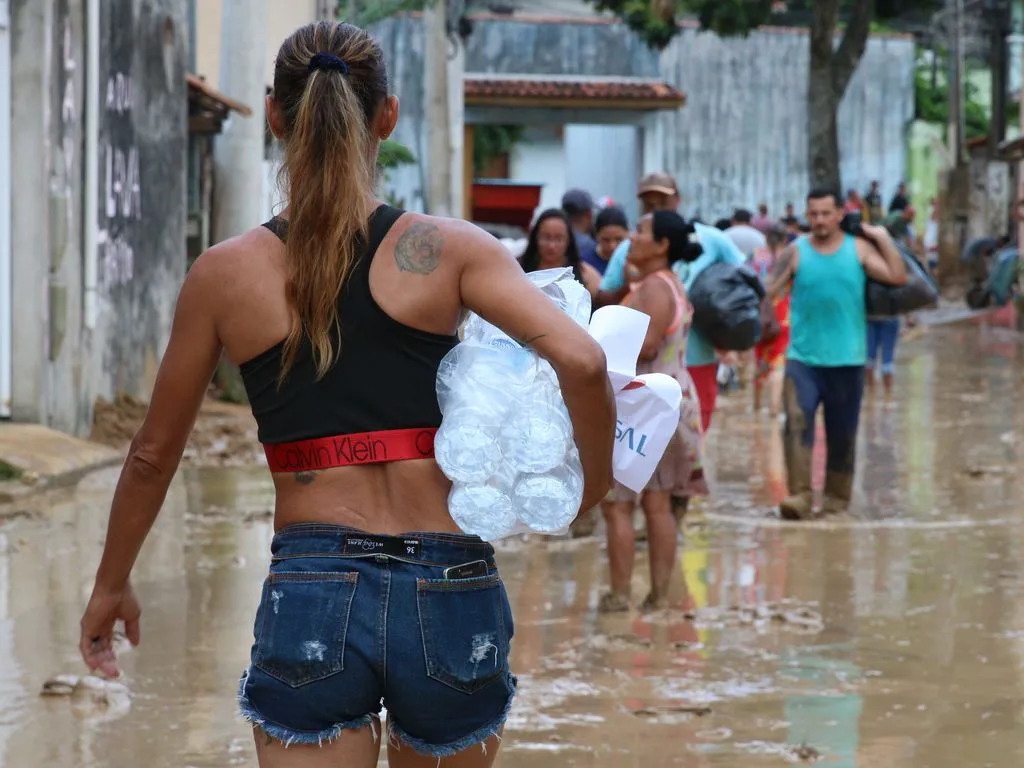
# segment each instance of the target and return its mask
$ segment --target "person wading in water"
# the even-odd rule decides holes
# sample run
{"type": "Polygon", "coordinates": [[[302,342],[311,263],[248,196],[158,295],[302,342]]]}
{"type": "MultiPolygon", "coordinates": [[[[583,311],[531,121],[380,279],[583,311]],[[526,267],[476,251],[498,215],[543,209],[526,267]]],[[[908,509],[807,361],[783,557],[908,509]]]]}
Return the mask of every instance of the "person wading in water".
{"type": "Polygon", "coordinates": [[[287,209],[267,224],[217,246],[199,258],[186,278],[147,416],[130,447],[113,500],[106,543],[81,628],[81,652],[90,669],[119,674],[112,644],[115,621],[122,620],[132,644],[140,640],[140,608],[130,573],[161,506],[221,353],[240,366],[276,490],[272,561],[257,613],[250,666],[242,676],[238,699],[243,716],[253,725],[260,768],[372,768],[379,763],[381,705],[388,710],[388,761],[399,768],[435,766],[486,768],[492,765],[517,682],[508,667],[513,618],[489,543],[461,533],[447,510],[450,485],[433,458],[433,436],[441,420],[435,389],[439,362],[457,344],[456,329],[469,309],[534,349],[557,371],[585,471],[583,510],[595,506],[610,489],[615,410],[603,352],[590,335],[532,284],[502,244],[471,224],[400,211],[376,200],[376,153],[398,120],[398,100],[390,94],[381,48],[366,31],[344,23],[322,22],[300,28],[284,42],[277,57],[273,89],[266,105],[270,130],[284,143],[287,209]]]}
{"type": "Polygon", "coordinates": [[[867,276],[885,284],[902,285],[908,280],[904,262],[884,226],[863,225],[864,238],[845,233],[840,227],[844,214],[840,195],[830,190],[814,190],[808,197],[807,218],[812,232],[787,247],[776,262],[769,279],[768,294],[779,298],[790,287],[790,337],[783,389],[783,405],[785,413],[784,441],[790,496],[781,503],[780,512],[785,519],[807,519],[813,516],[811,465],[817,408],[823,405],[827,447],[827,468],[823,514],[845,512],[852,497],[856,441],[865,373],[867,325],[865,305],[865,289],[867,276]]]}

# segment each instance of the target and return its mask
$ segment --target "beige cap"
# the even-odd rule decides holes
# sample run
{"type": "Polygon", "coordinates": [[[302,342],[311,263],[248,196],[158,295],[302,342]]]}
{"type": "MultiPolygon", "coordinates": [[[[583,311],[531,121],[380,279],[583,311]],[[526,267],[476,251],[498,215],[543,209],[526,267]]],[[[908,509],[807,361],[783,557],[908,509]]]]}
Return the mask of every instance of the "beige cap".
{"type": "Polygon", "coordinates": [[[638,198],[649,193],[657,193],[667,195],[678,195],[678,188],[675,180],[670,174],[662,172],[656,172],[647,175],[641,179],[638,189],[638,198]]]}

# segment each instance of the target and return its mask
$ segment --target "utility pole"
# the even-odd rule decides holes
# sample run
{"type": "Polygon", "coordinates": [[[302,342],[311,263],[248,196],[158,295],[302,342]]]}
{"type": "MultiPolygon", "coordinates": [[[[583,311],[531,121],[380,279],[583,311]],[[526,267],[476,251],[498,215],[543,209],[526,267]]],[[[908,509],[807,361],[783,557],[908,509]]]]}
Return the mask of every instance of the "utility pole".
{"type": "Polygon", "coordinates": [[[947,0],[947,13],[951,14],[953,21],[950,27],[949,54],[950,71],[949,88],[948,144],[954,168],[961,167],[965,153],[964,139],[963,102],[964,91],[963,26],[964,21],[963,8],[963,0],[947,0]]]}
{"type": "Polygon", "coordinates": [[[223,0],[220,87],[225,94],[250,106],[254,113],[249,119],[234,115],[226,122],[223,133],[216,138],[214,157],[216,176],[214,195],[213,236],[217,242],[239,235],[259,224],[264,194],[265,119],[267,0],[223,0]]]}
{"type": "MultiPolygon", "coordinates": [[[[471,191],[466,189],[464,172],[466,163],[472,164],[472,157],[466,158],[465,130],[464,78],[465,68],[465,40],[453,33],[449,39],[454,48],[446,63],[446,70],[448,79],[450,175],[449,184],[450,215],[459,218],[470,218],[471,212],[466,209],[466,195],[471,191]]],[[[463,13],[467,2],[463,1],[455,3],[455,11],[450,16],[463,13]]],[[[449,27],[453,32],[458,26],[458,20],[449,18],[449,27]]]]}
{"type": "Polygon", "coordinates": [[[426,39],[424,68],[428,149],[427,169],[429,182],[427,191],[426,206],[428,213],[440,216],[452,216],[451,123],[448,52],[449,44],[447,17],[447,0],[436,0],[424,12],[424,22],[426,39]]]}
{"type": "Polygon", "coordinates": [[[1012,10],[1010,0],[987,0],[985,8],[991,42],[991,58],[992,118],[990,126],[989,141],[990,157],[995,157],[999,146],[1006,138],[1009,79],[1009,48],[1008,37],[1012,30],[1012,10]]]}

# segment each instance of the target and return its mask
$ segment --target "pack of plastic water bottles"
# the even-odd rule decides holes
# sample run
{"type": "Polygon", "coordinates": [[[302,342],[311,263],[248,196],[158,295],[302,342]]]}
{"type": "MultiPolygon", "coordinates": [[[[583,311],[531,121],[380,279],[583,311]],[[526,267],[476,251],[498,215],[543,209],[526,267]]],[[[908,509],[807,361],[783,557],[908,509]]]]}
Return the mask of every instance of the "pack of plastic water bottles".
{"type": "MultiPolygon", "coordinates": [[[[437,396],[444,419],[434,441],[436,460],[453,485],[449,500],[450,514],[463,531],[491,541],[521,532],[563,533],[581,509],[584,476],[570,420],[553,368],[536,354],[478,316],[470,315],[463,327],[463,340],[440,363],[437,380],[437,396]]],[[[527,276],[556,304],[585,328],[589,325],[592,305],[588,291],[574,279],[571,269],[555,269],[531,273],[527,276]]]]}

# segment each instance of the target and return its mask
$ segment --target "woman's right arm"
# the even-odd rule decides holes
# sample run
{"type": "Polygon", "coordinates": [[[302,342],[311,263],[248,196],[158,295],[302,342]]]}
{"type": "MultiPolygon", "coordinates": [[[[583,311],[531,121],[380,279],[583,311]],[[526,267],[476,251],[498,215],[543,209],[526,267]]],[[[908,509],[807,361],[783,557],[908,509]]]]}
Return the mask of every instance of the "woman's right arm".
{"type": "Polygon", "coordinates": [[[639,358],[644,361],[651,361],[655,359],[663,346],[666,333],[672,322],[674,311],[674,303],[670,287],[661,279],[645,279],[627,301],[626,306],[647,314],[650,320],[639,358]]]}
{"type": "Polygon", "coordinates": [[[604,498],[612,483],[612,453],[616,420],[614,399],[609,380],[604,352],[588,333],[533,285],[500,242],[473,225],[451,222],[445,229],[445,251],[457,255],[461,263],[459,289],[463,305],[535,351],[553,366],[571,419],[583,467],[585,483],[582,510],[589,510],[604,498]]]}
{"type": "Polygon", "coordinates": [[[91,670],[99,669],[112,678],[119,674],[113,648],[114,621],[124,620],[127,638],[135,645],[140,640],[139,607],[130,582],[130,574],[145,539],[157,517],[222,352],[213,316],[220,304],[220,288],[225,278],[208,252],[190,270],[180,291],[169,342],[161,363],[145,420],[131,443],[113,497],[105,545],[97,571],[92,594],[81,623],[80,652],[91,670]]]}

